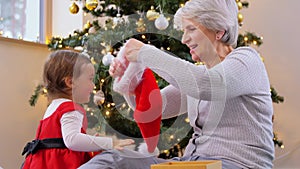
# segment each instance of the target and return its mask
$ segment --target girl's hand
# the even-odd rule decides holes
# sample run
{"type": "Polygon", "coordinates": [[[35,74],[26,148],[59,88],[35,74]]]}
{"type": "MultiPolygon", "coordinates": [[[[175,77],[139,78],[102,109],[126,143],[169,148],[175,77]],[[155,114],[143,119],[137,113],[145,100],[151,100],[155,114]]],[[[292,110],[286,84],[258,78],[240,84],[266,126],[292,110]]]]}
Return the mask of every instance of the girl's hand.
{"type": "Polygon", "coordinates": [[[121,140],[117,139],[113,139],[113,145],[114,149],[119,150],[123,150],[124,147],[127,146],[131,145],[135,143],[135,141],[131,139],[119,139],[121,140]]]}
{"type": "MultiPolygon", "coordinates": [[[[110,65],[109,72],[110,75],[115,78],[116,77],[122,77],[126,69],[126,68],[118,59],[114,59],[110,65]]],[[[126,66],[128,66],[128,63],[126,63],[126,66]]]]}
{"type": "Polygon", "coordinates": [[[143,42],[142,44],[142,42],[132,38],[133,39],[129,39],[126,43],[125,46],[125,50],[124,54],[127,60],[132,62],[136,62],[137,61],[138,53],[140,49],[144,44],[143,42]]]}

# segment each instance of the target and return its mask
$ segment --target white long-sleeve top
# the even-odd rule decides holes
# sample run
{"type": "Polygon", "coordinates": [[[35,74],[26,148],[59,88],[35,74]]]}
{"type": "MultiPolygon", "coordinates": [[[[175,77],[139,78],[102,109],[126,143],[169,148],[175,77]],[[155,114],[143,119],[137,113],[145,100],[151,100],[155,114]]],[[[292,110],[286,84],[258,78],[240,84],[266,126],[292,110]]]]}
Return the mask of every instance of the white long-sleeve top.
{"type": "Polygon", "coordinates": [[[137,62],[144,66],[148,67],[170,83],[170,85],[161,90],[163,101],[163,118],[169,118],[188,112],[190,123],[194,130],[194,134],[186,148],[185,152],[185,156],[189,156],[196,155],[202,157],[206,157],[227,160],[243,168],[272,168],[272,161],[274,157],[274,150],[272,120],[273,110],[270,90],[270,86],[267,73],[263,63],[255,50],[249,47],[242,47],[235,49],[220,63],[209,69],[204,66],[197,66],[191,63],[170,55],[150,45],[145,45],[139,50],[137,62]]]}
{"type": "MultiPolygon", "coordinates": [[[[106,137],[91,136],[91,135],[81,133],[82,123],[84,118],[83,114],[78,111],[74,111],[66,113],[61,117],[60,121],[63,139],[66,146],[68,148],[74,151],[89,152],[110,149],[112,149],[113,145],[112,140],[112,138],[106,137]]],[[[44,119],[51,116],[56,110],[59,106],[59,105],[63,103],[72,100],[64,99],[54,99],[48,107],[44,115],[43,119],[44,119]]]]}

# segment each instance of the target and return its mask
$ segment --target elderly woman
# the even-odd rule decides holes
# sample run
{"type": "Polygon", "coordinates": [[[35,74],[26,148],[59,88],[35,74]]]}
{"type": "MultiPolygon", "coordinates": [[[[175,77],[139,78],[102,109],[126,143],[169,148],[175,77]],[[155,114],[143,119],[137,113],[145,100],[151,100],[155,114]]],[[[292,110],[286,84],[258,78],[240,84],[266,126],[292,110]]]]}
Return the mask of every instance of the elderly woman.
{"type": "MultiPolygon", "coordinates": [[[[223,168],[231,169],[238,168],[272,168],[272,161],[274,157],[274,149],[272,129],[272,102],[270,94],[270,86],[267,73],[258,53],[250,47],[243,47],[235,48],[238,34],[237,7],[235,0],[191,0],[186,3],[184,7],[180,8],[175,15],[175,22],[183,31],[182,43],[188,45],[193,60],[205,62],[205,66],[198,66],[172,56],[152,46],[144,44],[134,39],[130,39],[125,46],[125,55],[128,61],[135,62],[148,67],[171,84],[161,91],[164,105],[163,118],[173,117],[181,113],[188,113],[190,124],[194,128],[194,133],[187,146],[183,157],[178,160],[183,161],[189,161],[209,159],[222,160],[223,168]]],[[[133,161],[127,160],[130,168],[149,168],[150,164],[163,162],[164,160],[153,158],[133,161]]],[[[110,74],[115,77],[123,74],[125,70],[117,59],[110,67],[110,74]]],[[[108,159],[107,154],[103,154],[102,162],[108,159]]],[[[98,156],[98,162],[102,160],[98,156]]]]}

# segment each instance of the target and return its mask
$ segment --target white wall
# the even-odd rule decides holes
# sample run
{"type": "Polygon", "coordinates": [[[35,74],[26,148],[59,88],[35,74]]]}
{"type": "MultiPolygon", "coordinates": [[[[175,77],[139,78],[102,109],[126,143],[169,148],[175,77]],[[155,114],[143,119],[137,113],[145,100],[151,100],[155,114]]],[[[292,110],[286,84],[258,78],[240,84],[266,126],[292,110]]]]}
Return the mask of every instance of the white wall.
{"type": "Polygon", "coordinates": [[[82,17],[83,13],[82,9],[82,1],[76,1],[77,5],[78,5],[80,10],[77,14],[71,14],[69,11],[69,7],[72,3],[74,1],[64,0],[52,0],[52,18],[53,16],[52,25],[52,35],[54,36],[58,36],[65,37],[73,33],[74,30],[82,30],[83,26],[83,21],[82,17]]]}
{"type": "Polygon", "coordinates": [[[28,100],[32,94],[35,87],[41,80],[42,66],[49,52],[46,45],[40,45],[28,42],[25,42],[20,40],[8,39],[0,37],[0,77],[1,81],[0,94],[0,112],[1,116],[0,121],[0,132],[1,136],[0,143],[0,167],[7,169],[15,169],[19,168],[23,160],[21,153],[26,142],[30,141],[34,138],[38,123],[44,113],[46,106],[46,99],[44,98],[39,99],[36,107],[30,107],[28,100]]]}
{"type": "Polygon", "coordinates": [[[299,89],[300,83],[299,67],[300,59],[299,51],[300,27],[299,17],[300,13],[300,0],[294,0],[277,1],[269,0],[249,0],[250,5],[248,9],[244,9],[241,11],[245,17],[244,22],[243,30],[254,32],[264,37],[263,44],[258,49],[261,54],[265,59],[265,64],[268,71],[271,83],[279,93],[280,95],[284,96],[285,100],[284,104],[274,104],[275,116],[274,129],[279,135],[280,139],[282,139],[285,147],[284,149],[276,148],[276,158],[274,162],[274,168],[283,169],[300,168],[300,163],[299,159],[300,155],[300,133],[299,131],[300,125],[299,121],[300,117],[299,113],[300,109],[299,99],[300,95],[299,89]]]}

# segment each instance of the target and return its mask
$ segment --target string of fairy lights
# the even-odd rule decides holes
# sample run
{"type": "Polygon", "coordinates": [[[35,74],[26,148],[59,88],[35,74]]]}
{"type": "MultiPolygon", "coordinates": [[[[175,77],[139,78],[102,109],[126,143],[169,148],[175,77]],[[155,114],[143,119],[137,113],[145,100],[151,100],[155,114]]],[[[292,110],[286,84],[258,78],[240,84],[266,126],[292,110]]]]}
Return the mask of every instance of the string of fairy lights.
{"type": "MultiPolygon", "coordinates": [[[[105,24],[101,23],[96,19],[93,21],[88,20],[81,31],[75,30],[73,33],[66,37],[55,36],[46,42],[50,50],[56,50],[70,48],[89,54],[92,62],[97,69],[95,80],[96,86],[93,92],[93,104],[83,105],[93,123],[99,123],[101,114],[104,119],[108,119],[113,120],[114,118],[119,119],[114,112],[118,110],[122,113],[129,115],[132,111],[126,102],[120,103],[115,103],[112,98],[108,97],[111,90],[109,85],[112,80],[107,71],[109,65],[112,59],[117,53],[119,48],[125,40],[116,42],[112,41],[121,37],[130,37],[132,36],[141,40],[145,43],[152,44],[160,47],[160,49],[171,52],[177,49],[179,45],[173,45],[180,42],[171,41],[160,43],[161,39],[153,38],[152,34],[147,32],[154,30],[160,33],[167,31],[175,36],[181,36],[181,32],[172,28],[172,17],[163,13],[164,8],[160,4],[156,6],[152,5],[144,12],[139,12],[139,16],[130,22],[126,22],[125,13],[121,8],[116,5],[107,5],[104,1],[92,0],[86,0],[83,8],[84,12],[84,16],[91,14],[96,17],[111,16],[105,22],[105,24]]],[[[172,148],[161,150],[161,157],[168,158],[182,154],[182,149],[183,145],[178,144],[184,140],[173,133],[169,133],[168,140],[172,148]]],[[[237,46],[249,46],[253,45],[259,47],[263,42],[263,37],[259,36],[251,32],[246,32],[243,34],[239,34],[237,46]]],[[[44,95],[48,92],[42,85],[38,85],[29,101],[30,105],[34,106],[40,94],[44,95]]],[[[241,12],[242,8],[248,8],[249,4],[247,1],[236,0],[239,11],[237,20],[242,27],[244,18],[241,12]]],[[[272,98],[274,103],[279,103],[283,102],[283,97],[278,95],[274,88],[271,87],[272,98]]],[[[80,9],[77,4],[77,0],[73,0],[69,8],[70,13],[77,14],[80,9]]],[[[283,142],[278,139],[278,134],[274,133],[274,144],[284,149],[283,142]]],[[[124,124],[129,126],[127,127],[132,129],[132,133],[138,132],[129,125],[134,125],[134,121],[132,119],[124,124]]],[[[168,85],[162,80],[156,81],[160,87],[168,85]]],[[[99,130],[103,130],[104,125],[91,125],[99,130]]],[[[184,122],[188,125],[189,121],[188,117],[183,117],[184,122]]],[[[184,6],[184,1],[176,5],[180,7],[184,6]]],[[[115,130],[123,130],[126,126],[121,127],[115,130]]],[[[194,63],[200,65],[205,63],[194,63]]],[[[191,61],[188,56],[187,60],[191,61]]],[[[185,144],[188,142],[185,139],[185,144]]]]}

